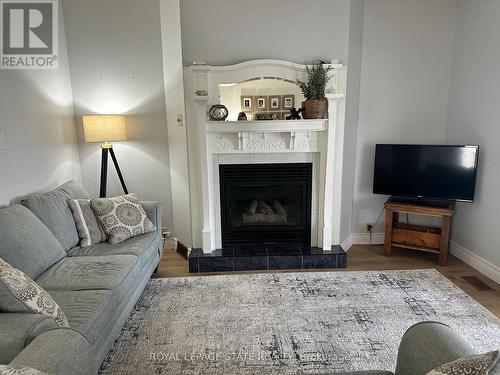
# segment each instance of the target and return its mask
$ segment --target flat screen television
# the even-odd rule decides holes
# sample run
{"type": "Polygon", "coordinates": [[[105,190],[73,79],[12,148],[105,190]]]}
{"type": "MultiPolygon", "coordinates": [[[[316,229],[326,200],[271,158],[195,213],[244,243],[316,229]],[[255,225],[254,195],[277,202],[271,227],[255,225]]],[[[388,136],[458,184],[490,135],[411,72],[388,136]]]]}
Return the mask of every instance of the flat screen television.
{"type": "Polygon", "coordinates": [[[479,147],[464,145],[414,145],[392,144],[376,144],[373,189],[373,193],[402,197],[422,199],[440,199],[473,202],[474,198],[478,159],[479,147]]]}

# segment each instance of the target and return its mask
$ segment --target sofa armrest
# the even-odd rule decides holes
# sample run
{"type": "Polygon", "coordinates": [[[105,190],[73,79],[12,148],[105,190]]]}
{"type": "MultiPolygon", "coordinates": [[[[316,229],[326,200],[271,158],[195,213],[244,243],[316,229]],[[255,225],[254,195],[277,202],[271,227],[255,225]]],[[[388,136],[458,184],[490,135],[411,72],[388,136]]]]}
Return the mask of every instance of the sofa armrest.
{"type": "Polygon", "coordinates": [[[144,209],[148,217],[151,221],[157,228],[160,242],[159,247],[159,253],[161,259],[163,252],[162,228],[162,221],[163,209],[160,203],[156,201],[142,201],[140,202],[144,209]]]}
{"type": "Polygon", "coordinates": [[[140,203],[144,208],[146,214],[153,224],[157,227],[161,234],[162,218],[162,207],[160,203],[156,201],[141,201],[140,203]]]}
{"type": "Polygon", "coordinates": [[[475,354],[474,350],[464,339],[445,324],[437,322],[421,322],[414,325],[407,330],[402,339],[399,349],[395,375],[424,375],[434,368],[446,363],[468,355],[475,354]]]}
{"type": "Polygon", "coordinates": [[[45,315],[30,313],[0,313],[0,363],[4,364],[8,363],[30,343],[34,339],[43,332],[59,327],[54,319],[45,315]]]}
{"type": "Polygon", "coordinates": [[[91,346],[85,337],[75,330],[68,328],[58,328],[41,334],[34,339],[22,352],[18,354],[10,364],[11,366],[30,367],[45,372],[52,375],[95,375],[97,371],[96,359],[91,346]]]}

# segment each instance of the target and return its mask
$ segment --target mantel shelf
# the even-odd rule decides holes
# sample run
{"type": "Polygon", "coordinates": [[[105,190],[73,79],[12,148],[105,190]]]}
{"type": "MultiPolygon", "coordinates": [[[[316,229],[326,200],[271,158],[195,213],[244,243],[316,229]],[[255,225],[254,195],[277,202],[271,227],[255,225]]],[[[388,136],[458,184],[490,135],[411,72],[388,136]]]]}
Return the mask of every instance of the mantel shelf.
{"type": "Polygon", "coordinates": [[[327,130],[328,123],[328,119],[320,119],[318,120],[270,120],[248,121],[207,121],[206,126],[206,131],[209,133],[224,133],[247,132],[267,132],[271,133],[278,132],[311,131],[323,131],[327,130]]]}

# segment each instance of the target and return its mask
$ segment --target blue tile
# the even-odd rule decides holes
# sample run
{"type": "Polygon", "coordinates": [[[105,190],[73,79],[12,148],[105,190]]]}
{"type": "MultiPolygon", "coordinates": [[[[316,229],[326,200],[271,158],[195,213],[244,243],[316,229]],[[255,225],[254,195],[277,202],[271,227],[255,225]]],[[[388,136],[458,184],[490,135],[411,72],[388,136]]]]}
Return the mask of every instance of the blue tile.
{"type": "Polygon", "coordinates": [[[267,270],[267,256],[246,256],[244,257],[234,257],[234,271],[255,270],[267,270]]]}
{"type": "Polygon", "coordinates": [[[332,268],[336,268],[336,255],[328,254],[312,254],[314,255],[308,254],[310,255],[303,255],[304,269],[315,269],[332,268]]]}
{"type": "Polygon", "coordinates": [[[277,256],[269,256],[268,259],[269,269],[302,269],[302,255],[297,255],[287,256],[279,255],[277,256]]]}
{"type": "Polygon", "coordinates": [[[236,257],[255,256],[264,256],[264,258],[267,254],[267,251],[265,247],[261,245],[257,246],[253,245],[244,245],[246,246],[242,246],[235,248],[234,252],[234,256],[236,257]]]}
{"type": "Polygon", "coordinates": [[[274,255],[298,255],[298,256],[302,254],[299,246],[295,244],[277,244],[275,245],[270,245],[266,246],[267,251],[269,256],[274,255]]]}
{"type": "Polygon", "coordinates": [[[189,260],[189,272],[192,273],[198,273],[198,258],[196,257],[190,257],[189,260]]]}
{"type": "Polygon", "coordinates": [[[203,252],[202,249],[196,248],[197,249],[192,249],[189,256],[192,257],[198,257],[203,256],[203,252]]]}
{"type": "Polygon", "coordinates": [[[224,257],[233,257],[234,255],[234,249],[232,248],[225,248],[221,249],[217,249],[213,251],[211,255],[213,256],[224,257]]]}
{"type": "Polygon", "coordinates": [[[233,257],[203,257],[199,259],[199,272],[233,272],[233,257]]]}

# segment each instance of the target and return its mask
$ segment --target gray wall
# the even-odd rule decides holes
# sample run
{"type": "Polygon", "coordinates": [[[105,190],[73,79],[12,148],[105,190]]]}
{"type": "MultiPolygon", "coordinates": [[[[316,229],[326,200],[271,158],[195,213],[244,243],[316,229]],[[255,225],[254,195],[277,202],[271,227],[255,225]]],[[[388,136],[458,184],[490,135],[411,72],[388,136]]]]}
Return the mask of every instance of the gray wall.
{"type": "Polygon", "coordinates": [[[480,144],[481,150],[475,204],[459,204],[455,218],[452,238],[455,242],[500,268],[500,255],[498,241],[498,215],[500,211],[500,200],[498,196],[500,189],[500,124],[500,75],[498,65],[500,58],[500,45],[498,39],[500,32],[500,2],[496,0],[482,0],[479,5],[475,2],[460,0],[458,4],[455,32],[455,39],[448,110],[448,121],[446,131],[446,142],[451,143],[480,144]]]}
{"type": "MultiPolygon", "coordinates": [[[[81,115],[92,113],[122,113],[127,115],[128,142],[117,143],[114,148],[129,190],[137,193],[141,200],[161,200],[165,209],[165,224],[171,226],[171,190],[163,80],[159,4],[156,0],[139,1],[133,0],[62,0],[68,41],[72,84],[78,128],[82,177],[86,187],[95,197],[99,192],[100,148],[98,143],[83,143],[81,115]]],[[[117,176],[111,163],[108,169],[108,197],[122,193],[117,176]]]]}
{"type": "MultiPolygon", "coordinates": [[[[365,233],[365,224],[374,222],[387,197],[372,195],[374,151],[376,143],[442,143],[445,135],[447,104],[451,63],[455,1],[451,0],[436,1],[432,0],[415,1],[411,0],[370,0],[365,3],[358,134],[357,138],[356,179],[354,195],[353,226],[353,233],[365,233]]],[[[383,219],[374,231],[383,232],[383,219]]]]}
{"type": "Polygon", "coordinates": [[[311,63],[319,58],[329,61],[333,58],[340,58],[343,62],[347,61],[349,12],[350,0],[250,0],[181,0],[181,16],[183,59],[184,64],[188,65],[195,61],[203,61],[212,65],[223,65],[261,58],[279,59],[300,63],[311,63]]]}
{"type": "Polygon", "coordinates": [[[80,179],[80,172],[74,122],[73,106],[63,20],[60,11],[59,34],[59,69],[51,71],[43,70],[24,71],[14,70],[0,70],[0,130],[2,134],[0,141],[0,172],[1,177],[0,198],[0,206],[7,205],[18,197],[37,191],[47,190],[70,179],[80,179]]]}

